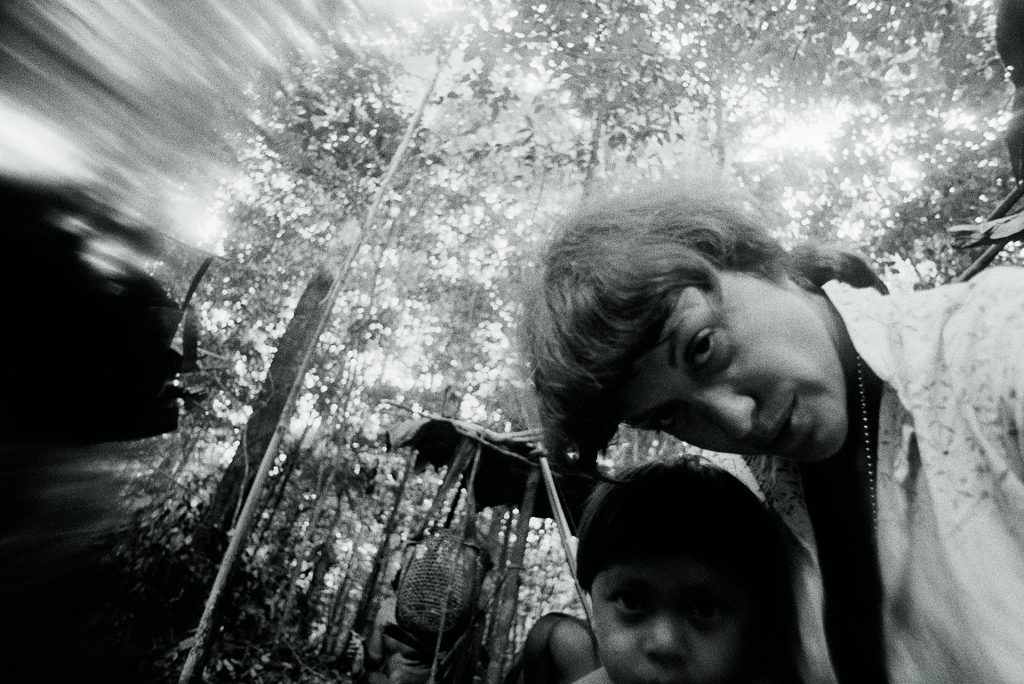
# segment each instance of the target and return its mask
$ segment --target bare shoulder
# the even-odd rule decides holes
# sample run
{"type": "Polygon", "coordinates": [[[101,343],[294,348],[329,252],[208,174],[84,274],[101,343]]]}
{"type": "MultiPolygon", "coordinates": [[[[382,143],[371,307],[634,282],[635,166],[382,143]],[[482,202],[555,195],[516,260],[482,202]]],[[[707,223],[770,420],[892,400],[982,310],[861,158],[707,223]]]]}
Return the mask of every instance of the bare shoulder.
{"type": "Polygon", "coordinates": [[[592,647],[593,639],[590,631],[584,622],[576,618],[566,617],[553,625],[550,640],[552,644],[559,648],[571,648],[592,647]]]}

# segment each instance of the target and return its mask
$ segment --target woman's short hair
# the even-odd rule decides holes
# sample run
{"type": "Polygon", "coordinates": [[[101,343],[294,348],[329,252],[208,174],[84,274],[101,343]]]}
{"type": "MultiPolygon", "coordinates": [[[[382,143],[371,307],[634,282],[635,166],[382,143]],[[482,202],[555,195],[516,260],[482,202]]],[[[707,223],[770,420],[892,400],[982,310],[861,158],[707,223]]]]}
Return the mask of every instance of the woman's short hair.
{"type": "Polygon", "coordinates": [[[770,218],[749,195],[714,174],[694,175],[687,180],[655,184],[644,191],[598,199],[567,217],[546,250],[538,277],[526,299],[521,336],[539,406],[548,450],[558,457],[574,447],[584,461],[591,462],[614,435],[620,420],[611,398],[623,383],[633,362],[654,345],[682,289],[692,285],[718,295],[718,273],[726,271],[750,274],[775,281],[788,277],[809,287],[840,276],[847,267],[873,278],[867,265],[856,256],[810,248],[787,252],[769,232],[770,218]]]}

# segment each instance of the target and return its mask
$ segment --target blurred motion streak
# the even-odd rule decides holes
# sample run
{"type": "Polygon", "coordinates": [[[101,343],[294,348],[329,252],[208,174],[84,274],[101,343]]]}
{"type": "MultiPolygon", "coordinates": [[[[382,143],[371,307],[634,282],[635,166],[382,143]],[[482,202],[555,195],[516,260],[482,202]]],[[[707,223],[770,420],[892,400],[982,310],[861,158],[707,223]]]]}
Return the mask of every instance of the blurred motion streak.
{"type": "Polygon", "coordinates": [[[198,193],[204,184],[212,187],[231,150],[227,132],[239,130],[255,83],[274,80],[293,58],[316,59],[322,46],[342,40],[350,3],[313,0],[249,0],[245,3],[138,0],[110,3],[98,0],[32,1],[0,4],[0,114],[5,114],[0,134],[0,173],[88,178],[106,194],[110,203],[137,214],[147,225],[164,227],[167,198],[188,181],[198,193]],[[63,155],[63,148],[76,150],[78,159],[50,159],[45,170],[10,156],[10,139],[19,137],[10,119],[35,119],[37,128],[48,127],[65,142],[53,151],[63,155]]]}
{"type": "Polygon", "coordinates": [[[126,0],[118,3],[73,1],[0,3],[0,224],[0,288],[6,304],[0,341],[0,521],[0,680],[14,682],[139,682],[135,667],[144,656],[112,643],[110,627],[122,617],[117,604],[118,571],[103,562],[124,517],[117,507],[118,465],[138,451],[130,441],[175,430],[181,393],[175,382],[182,358],[170,347],[182,318],[181,295],[205,255],[181,243],[190,228],[175,214],[183,194],[200,202],[209,196],[231,155],[231,131],[245,130],[246,105],[254,83],[275,77],[294,56],[312,59],[342,31],[351,3],[263,0],[234,3],[126,0]],[[163,264],[162,283],[146,265],[163,264]]]}

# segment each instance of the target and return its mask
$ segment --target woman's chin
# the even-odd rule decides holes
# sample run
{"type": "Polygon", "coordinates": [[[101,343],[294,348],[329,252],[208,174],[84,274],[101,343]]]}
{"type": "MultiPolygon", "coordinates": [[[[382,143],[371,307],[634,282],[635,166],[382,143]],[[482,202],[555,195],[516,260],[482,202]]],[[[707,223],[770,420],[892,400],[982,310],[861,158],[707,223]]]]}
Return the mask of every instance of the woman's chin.
{"type": "Polygon", "coordinates": [[[827,460],[841,451],[846,439],[846,425],[806,432],[808,433],[802,435],[798,434],[773,455],[801,463],[812,463],[827,460]]]}

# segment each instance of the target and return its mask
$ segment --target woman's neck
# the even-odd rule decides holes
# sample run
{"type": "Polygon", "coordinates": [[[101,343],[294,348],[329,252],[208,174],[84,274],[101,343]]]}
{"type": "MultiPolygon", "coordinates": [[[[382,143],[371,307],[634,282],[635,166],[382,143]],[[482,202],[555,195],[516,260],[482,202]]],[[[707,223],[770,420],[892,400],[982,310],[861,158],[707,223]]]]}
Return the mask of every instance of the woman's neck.
{"type": "Polygon", "coordinates": [[[846,326],[838,310],[824,291],[819,288],[816,292],[809,293],[812,298],[811,305],[819,314],[839,357],[845,375],[849,384],[856,381],[857,352],[846,326]]]}

